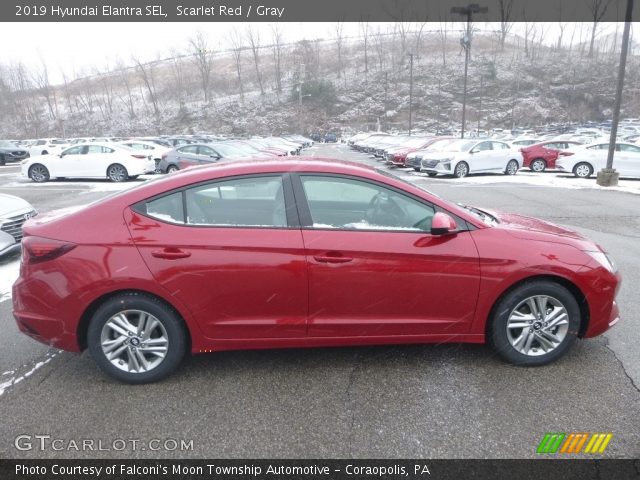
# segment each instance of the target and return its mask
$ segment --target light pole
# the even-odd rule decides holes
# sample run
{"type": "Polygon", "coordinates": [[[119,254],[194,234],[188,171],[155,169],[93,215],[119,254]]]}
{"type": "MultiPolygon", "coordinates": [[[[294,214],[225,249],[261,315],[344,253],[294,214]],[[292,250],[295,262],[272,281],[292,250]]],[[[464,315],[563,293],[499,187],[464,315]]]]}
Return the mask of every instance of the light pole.
{"type": "Polygon", "coordinates": [[[412,124],[412,102],[413,80],[413,59],[414,55],[413,53],[409,53],[410,63],[410,80],[409,103],[409,136],[411,136],[412,124]]]}
{"type": "Polygon", "coordinates": [[[462,115],[461,138],[464,138],[466,119],[466,105],[467,87],[468,65],[470,56],[471,40],[471,25],[472,15],[475,13],[488,13],[488,7],[482,7],[477,4],[470,4],[465,7],[451,7],[451,13],[466,16],[466,29],[465,34],[461,40],[461,44],[465,51],[464,87],[463,88],[463,106],[462,115]]]}
{"type": "Polygon", "coordinates": [[[632,20],[633,0],[627,0],[625,16],[625,23],[622,42],[617,86],[613,114],[606,168],[598,172],[597,177],[597,184],[603,186],[615,186],[618,184],[619,174],[613,168],[613,160],[616,144],[617,132],[620,113],[622,92],[623,90],[629,39],[630,25],[632,20]]]}
{"type": "Polygon", "coordinates": [[[477,133],[478,138],[480,135],[480,126],[482,110],[483,87],[483,75],[481,75],[480,80],[480,88],[479,103],[478,114],[477,133]]]}

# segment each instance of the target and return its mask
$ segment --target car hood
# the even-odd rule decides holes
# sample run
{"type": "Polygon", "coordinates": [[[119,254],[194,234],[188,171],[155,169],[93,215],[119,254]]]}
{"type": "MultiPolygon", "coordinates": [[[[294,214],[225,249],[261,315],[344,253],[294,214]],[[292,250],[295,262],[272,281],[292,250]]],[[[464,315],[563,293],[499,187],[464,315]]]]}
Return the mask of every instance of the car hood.
{"type": "Polygon", "coordinates": [[[4,218],[9,217],[34,210],[34,209],[27,201],[15,196],[4,194],[0,194],[0,218],[4,218]]]}

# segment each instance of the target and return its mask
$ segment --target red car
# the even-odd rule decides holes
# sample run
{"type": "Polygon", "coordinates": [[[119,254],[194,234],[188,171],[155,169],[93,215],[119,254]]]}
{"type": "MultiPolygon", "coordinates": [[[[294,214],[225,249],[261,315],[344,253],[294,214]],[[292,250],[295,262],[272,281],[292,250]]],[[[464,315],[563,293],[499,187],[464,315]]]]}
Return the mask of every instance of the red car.
{"type": "Polygon", "coordinates": [[[615,299],[620,279],[615,266],[601,247],[576,233],[537,219],[458,206],[384,172],[351,163],[304,158],[300,159],[232,163],[197,167],[138,186],[68,214],[39,215],[25,223],[20,275],[13,287],[13,312],[21,332],[57,348],[77,352],[88,348],[101,370],[122,381],[137,384],[161,379],[174,370],[185,354],[237,349],[458,342],[490,343],[505,360],[522,365],[539,365],[558,359],[576,338],[600,335],[619,320],[615,299]]]}
{"type": "Polygon", "coordinates": [[[555,141],[551,140],[531,145],[520,149],[523,159],[523,167],[528,168],[532,171],[537,172],[542,172],[547,168],[552,169],[556,169],[556,161],[558,157],[566,153],[562,151],[580,144],[579,142],[569,141],[555,141]]]}

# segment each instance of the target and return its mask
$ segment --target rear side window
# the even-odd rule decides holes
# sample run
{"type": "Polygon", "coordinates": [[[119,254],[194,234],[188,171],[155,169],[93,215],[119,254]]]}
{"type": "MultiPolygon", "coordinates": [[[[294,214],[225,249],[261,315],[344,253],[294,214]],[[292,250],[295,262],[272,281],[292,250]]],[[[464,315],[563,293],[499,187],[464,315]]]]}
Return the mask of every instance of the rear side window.
{"type": "Polygon", "coordinates": [[[181,192],[175,192],[175,193],[150,201],[146,203],[146,211],[149,216],[161,220],[174,223],[184,223],[184,212],[181,192]]]}

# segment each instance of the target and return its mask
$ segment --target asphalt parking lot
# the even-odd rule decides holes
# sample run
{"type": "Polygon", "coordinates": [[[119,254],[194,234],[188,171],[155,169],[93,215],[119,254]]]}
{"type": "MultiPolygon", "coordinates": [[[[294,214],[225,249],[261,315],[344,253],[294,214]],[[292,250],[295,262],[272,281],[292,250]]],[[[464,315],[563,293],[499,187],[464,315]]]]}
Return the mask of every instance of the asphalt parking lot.
{"type": "MultiPolygon", "coordinates": [[[[10,298],[0,290],[0,412],[0,458],[144,458],[148,457],[231,458],[277,457],[480,458],[536,457],[535,449],[546,432],[610,432],[614,434],[604,457],[640,457],[640,310],[636,285],[640,282],[640,194],[593,188],[595,180],[582,181],[583,187],[566,188],[553,172],[541,174],[545,180],[528,181],[533,174],[524,172],[509,178],[487,175],[458,180],[434,178],[402,170],[393,172],[453,201],[535,216],[579,230],[607,248],[618,264],[624,280],[618,299],[623,320],[602,337],[577,342],[570,353],[554,364],[538,368],[521,368],[505,364],[483,345],[438,345],[229,352],[200,355],[188,359],[170,379],[153,385],[124,386],[100,374],[88,354],[76,355],[50,349],[19,333],[12,317],[10,298]],[[49,435],[63,450],[49,448],[16,449],[14,443],[18,435],[49,435]],[[192,449],[151,449],[151,439],[156,447],[166,440],[192,442],[192,449]],[[106,449],[79,451],[68,445],[88,438],[106,449]]],[[[19,177],[18,166],[0,167],[0,192],[21,196],[42,212],[86,203],[128,186],[106,182],[51,182],[39,186],[19,177]]],[[[309,155],[354,160],[378,166],[376,161],[339,145],[320,145],[307,151],[309,155]]],[[[2,284],[17,274],[17,257],[0,262],[2,284]]]]}

